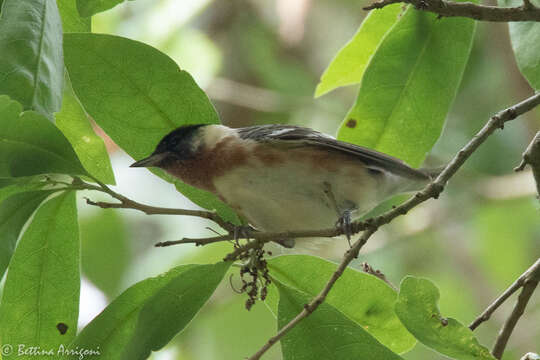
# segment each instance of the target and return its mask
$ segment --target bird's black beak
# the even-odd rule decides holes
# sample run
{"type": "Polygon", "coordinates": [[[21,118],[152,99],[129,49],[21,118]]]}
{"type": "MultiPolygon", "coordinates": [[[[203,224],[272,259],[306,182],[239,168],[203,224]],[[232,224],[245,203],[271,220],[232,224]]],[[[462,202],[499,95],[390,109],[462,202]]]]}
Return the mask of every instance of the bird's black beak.
{"type": "Polygon", "coordinates": [[[169,152],[164,152],[162,153],[155,153],[134,163],[129,166],[131,167],[158,167],[161,162],[169,155],[169,152]]]}

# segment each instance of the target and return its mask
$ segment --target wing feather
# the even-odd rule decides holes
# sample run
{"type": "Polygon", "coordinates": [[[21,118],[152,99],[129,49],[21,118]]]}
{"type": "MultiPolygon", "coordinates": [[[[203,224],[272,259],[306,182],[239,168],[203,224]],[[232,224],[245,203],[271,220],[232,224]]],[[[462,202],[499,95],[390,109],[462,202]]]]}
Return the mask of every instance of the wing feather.
{"type": "Polygon", "coordinates": [[[283,142],[291,144],[297,143],[297,144],[320,147],[349,154],[356,157],[367,166],[383,171],[393,173],[400,176],[416,179],[428,179],[429,175],[422,171],[410,167],[401,160],[371,149],[338,140],[328,135],[304,127],[284,125],[263,125],[261,126],[254,126],[236,129],[242,139],[250,139],[263,142],[283,142]]]}

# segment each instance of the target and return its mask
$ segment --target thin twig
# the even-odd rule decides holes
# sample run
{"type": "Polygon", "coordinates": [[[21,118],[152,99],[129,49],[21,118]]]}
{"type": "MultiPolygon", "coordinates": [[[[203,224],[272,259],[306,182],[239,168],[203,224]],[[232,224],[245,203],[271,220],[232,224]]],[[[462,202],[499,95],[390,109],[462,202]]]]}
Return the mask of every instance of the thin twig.
{"type": "Polygon", "coordinates": [[[480,324],[488,320],[498,307],[504,303],[509,297],[523,286],[528,279],[532,278],[536,278],[540,276],[540,259],[539,259],[528,269],[509,287],[482,312],[469,326],[470,329],[474,331],[480,324]]]}
{"type": "Polygon", "coordinates": [[[528,164],[532,169],[534,178],[536,183],[537,192],[540,199],[540,131],[538,131],[524,152],[522,156],[522,160],[520,164],[513,171],[522,171],[528,164]]]}
{"type": "Polygon", "coordinates": [[[68,188],[80,190],[91,190],[103,192],[120,201],[119,203],[101,202],[96,202],[89,199],[86,199],[87,204],[100,207],[105,209],[110,208],[132,209],[144,212],[145,214],[152,215],[177,215],[194,216],[204,218],[214,222],[226,230],[230,232],[234,230],[234,225],[222,219],[217,213],[210,211],[183,209],[168,208],[151,206],[140,203],[130,199],[114,191],[105,184],[95,179],[94,180],[98,185],[89,184],[77,178],[72,184],[69,184],[68,188]]]}
{"type": "Polygon", "coordinates": [[[258,360],[274,344],[302,320],[308,316],[323,303],[327,295],[352,260],[357,257],[360,250],[370,237],[381,226],[388,223],[397,217],[406,213],[419,204],[431,198],[437,198],[444,189],[445,184],[484,141],[498,128],[503,128],[505,122],[512,120],[540,104],[540,92],[517,104],[494,115],[484,126],[455,156],[434,181],[401,205],[377,217],[366,223],[367,228],[361,236],[345,254],[343,259],[321,292],[311,300],[297,316],[279,330],[277,334],[271,338],[254,354],[247,360],[258,360]]]}
{"type": "Polygon", "coordinates": [[[439,17],[464,17],[482,21],[499,22],[532,21],[540,21],[540,8],[535,6],[527,0],[524,0],[523,6],[506,8],[494,6],[481,5],[470,2],[460,2],[441,0],[382,0],[362,8],[365,10],[380,9],[388,5],[396,3],[402,3],[411,4],[418,10],[431,12],[439,15],[439,17]]]}
{"type": "Polygon", "coordinates": [[[497,338],[491,354],[497,359],[501,359],[509,339],[519,319],[522,315],[527,305],[539,282],[538,279],[529,278],[525,283],[512,312],[504,324],[497,338]]]}

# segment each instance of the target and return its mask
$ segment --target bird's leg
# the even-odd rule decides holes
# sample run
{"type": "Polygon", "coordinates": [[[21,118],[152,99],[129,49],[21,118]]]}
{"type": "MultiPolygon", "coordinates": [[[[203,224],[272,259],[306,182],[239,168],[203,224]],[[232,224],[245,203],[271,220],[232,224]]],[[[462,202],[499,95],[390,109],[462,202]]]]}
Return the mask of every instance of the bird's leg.
{"type": "Polygon", "coordinates": [[[249,235],[252,233],[258,231],[248,224],[243,224],[241,225],[235,225],[233,231],[234,240],[238,245],[238,240],[244,238],[248,240],[250,239],[249,235]]]}
{"type": "Polygon", "coordinates": [[[351,223],[352,225],[351,216],[352,211],[347,209],[343,211],[340,210],[335,197],[332,191],[331,185],[327,182],[323,183],[324,188],[324,192],[331,204],[334,208],[338,217],[338,219],[336,223],[336,227],[340,228],[343,233],[346,237],[350,246],[350,239],[352,234],[351,223]]]}

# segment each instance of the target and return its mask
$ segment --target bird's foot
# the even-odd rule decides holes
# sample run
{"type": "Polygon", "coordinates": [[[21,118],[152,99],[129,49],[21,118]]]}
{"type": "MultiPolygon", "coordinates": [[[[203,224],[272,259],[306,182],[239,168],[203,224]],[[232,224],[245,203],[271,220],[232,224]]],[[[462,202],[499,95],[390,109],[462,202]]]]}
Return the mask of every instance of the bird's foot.
{"type": "Polygon", "coordinates": [[[349,210],[345,210],[338,219],[336,223],[336,227],[345,235],[349,243],[350,246],[351,244],[350,240],[352,233],[352,228],[351,211],[349,210]]]}
{"type": "Polygon", "coordinates": [[[258,230],[249,225],[235,225],[231,233],[233,236],[235,243],[236,241],[237,244],[239,239],[250,239],[250,235],[258,230]]]}

